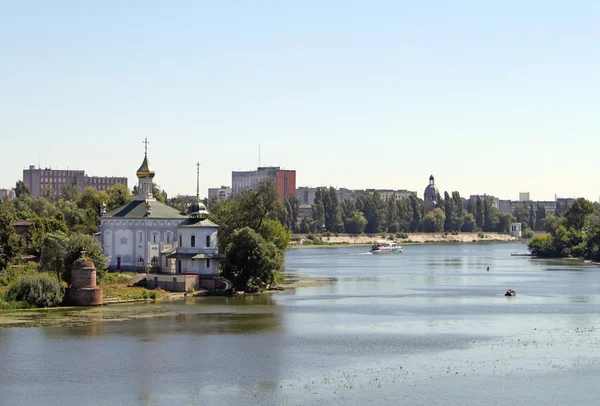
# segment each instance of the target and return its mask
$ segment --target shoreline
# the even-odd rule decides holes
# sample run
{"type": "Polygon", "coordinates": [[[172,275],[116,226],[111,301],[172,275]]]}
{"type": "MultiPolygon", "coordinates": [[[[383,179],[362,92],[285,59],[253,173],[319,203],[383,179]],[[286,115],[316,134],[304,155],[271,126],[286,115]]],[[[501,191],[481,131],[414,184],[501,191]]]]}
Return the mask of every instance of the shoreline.
{"type": "Polygon", "coordinates": [[[384,235],[380,234],[351,236],[346,234],[332,235],[327,236],[323,234],[315,235],[301,235],[295,236],[295,240],[290,245],[291,249],[303,248],[326,247],[363,246],[370,246],[378,241],[393,241],[402,245],[439,244],[481,243],[496,242],[525,242],[527,239],[520,239],[506,234],[481,232],[479,233],[460,233],[456,234],[446,233],[417,233],[407,234],[407,238],[398,238],[390,234],[384,235]]]}

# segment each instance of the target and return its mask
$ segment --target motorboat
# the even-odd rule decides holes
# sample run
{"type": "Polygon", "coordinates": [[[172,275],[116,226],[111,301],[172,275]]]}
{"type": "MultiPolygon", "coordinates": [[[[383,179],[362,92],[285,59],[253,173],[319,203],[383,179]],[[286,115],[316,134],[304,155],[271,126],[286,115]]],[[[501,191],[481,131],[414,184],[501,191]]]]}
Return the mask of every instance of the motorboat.
{"type": "Polygon", "coordinates": [[[401,253],[403,250],[402,246],[399,245],[392,241],[382,241],[373,245],[370,252],[374,254],[387,253],[401,253]]]}

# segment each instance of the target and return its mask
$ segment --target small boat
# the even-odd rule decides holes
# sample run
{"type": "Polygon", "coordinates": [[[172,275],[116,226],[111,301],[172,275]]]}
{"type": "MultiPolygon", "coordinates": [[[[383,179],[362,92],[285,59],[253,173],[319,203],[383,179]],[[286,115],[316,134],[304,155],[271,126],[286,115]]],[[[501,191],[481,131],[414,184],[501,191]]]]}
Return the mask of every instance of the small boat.
{"type": "Polygon", "coordinates": [[[508,296],[516,296],[516,292],[510,289],[503,295],[508,296]]]}
{"type": "Polygon", "coordinates": [[[398,245],[394,242],[388,241],[383,241],[377,243],[373,245],[370,252],[374,254],[385,253],[401,253],[403,250],[402,246],[398,245]]]}

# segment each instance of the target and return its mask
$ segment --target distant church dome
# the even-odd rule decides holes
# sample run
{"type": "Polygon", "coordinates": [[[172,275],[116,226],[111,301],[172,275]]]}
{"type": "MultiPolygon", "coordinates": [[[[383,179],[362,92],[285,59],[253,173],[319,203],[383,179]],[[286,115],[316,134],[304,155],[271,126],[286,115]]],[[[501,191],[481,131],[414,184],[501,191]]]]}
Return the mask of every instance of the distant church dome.
{"type": "Polygon", "coordinates": [[[150,165],[147,157],[147,153],[146,153],[143,161],[140,167],[137,171],[136,174],[139,179],[146,178],[152,178],[155,176],[155,172],[151,165],[150,165]]]}
{"type": "Polygon", "coordinates": [[[424,198],[429,198],[433,201],[436,199],[439,194],[439,190],[435,184],[433,175],[431,175],[429,179],[429,184],[426,188],[424,192],[424,198]]]}

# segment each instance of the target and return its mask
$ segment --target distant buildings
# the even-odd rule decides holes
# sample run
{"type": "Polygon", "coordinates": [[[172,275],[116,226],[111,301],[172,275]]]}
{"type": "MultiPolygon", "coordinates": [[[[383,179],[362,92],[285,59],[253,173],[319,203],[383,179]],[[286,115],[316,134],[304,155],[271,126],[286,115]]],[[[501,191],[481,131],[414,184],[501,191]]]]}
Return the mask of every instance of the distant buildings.
{"type": "Polygon", "coordinates": [[[12,200],[16,197],[15,192],[13,189],[0,189],[0,201],[5,199],[12,200]]]}
{"type": "Polygon", "coordinates": [[[230,198],[232,194],[232,188],[228,186],[222,186],[219,188],[209,188],[208,191],[208,199],[215,198],[219,200],[226,200],[230,198]]]}
{"type": "MultiPolygon", "coordinates": [[[[377,193],[379,194],[381,199],[385,201],[392,199],[394,201],[407,198],[411,195],[417,196],[417,192],[405,190],[381,189],[355,189],[355,190],[344,188],[338,188],[336,191],[338,198],[340,202],[348,199],[354,201],[360,196],[368,196],[377,193]]],[[[319,188],[313,187],[299,187],[296,191],[296,198],[299,200],[300,204],[304,204],[311,205],[315,203],[316,191],[319,188]]],[[[322,188],[329,188],[324,186],[322,188]]]]}
{"type": "Polygon", "coordinates": [[[43,169],[30,165],[28,169],[23,170],[23,181],[28,187],[33,197],[39,197],[43,195],[44,190],[49,190],[50,194],[56,197],[60,196],[63,186],[68,185],[74,185],[80,188],[81,191],[90,186],[98,190],[106,190],[111,186],[117,184],[122,184],[127,187],[127,177],[109,177],[87,176],[83,170],[75,170],[43,169]]]}
{"type": "Polygon", "coordinates": [[[279,197],[279,201],[282,202],[289,197],[296,195],[296,170],[283,170],[278,167],[260,167],[253,171],[232,171],[232,196],[237,195],[248,189],[257,189],[261,181],[269,178],[274,181],[279,197]]]}
{"type": "Polygon", "coordinates": [[[530,201],[530,193],[528,192],[520,192],[519,195],[519,201],[523,202],[524,201],[530,201]]]}
{"type": "Polygon", "coordinates": [[[558,203],[562,206],[569,206],[574,200],[574,198],[558,198],[554,201],[530,201],[532,200],[523,201],[499,200],[499,204],[498,209],[502,212],[508,212],[512,213],[518,205],[522,205],[533,206],[535,209],[539,205],[543,206],[545,210],[546,215],[554,215],[556,211],[558,203]]]}

